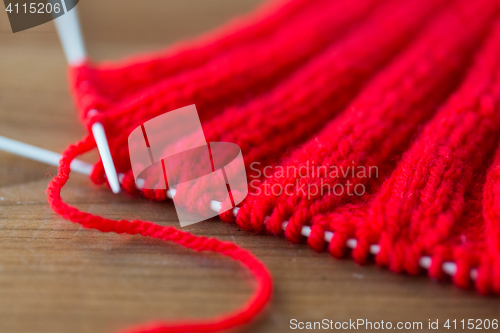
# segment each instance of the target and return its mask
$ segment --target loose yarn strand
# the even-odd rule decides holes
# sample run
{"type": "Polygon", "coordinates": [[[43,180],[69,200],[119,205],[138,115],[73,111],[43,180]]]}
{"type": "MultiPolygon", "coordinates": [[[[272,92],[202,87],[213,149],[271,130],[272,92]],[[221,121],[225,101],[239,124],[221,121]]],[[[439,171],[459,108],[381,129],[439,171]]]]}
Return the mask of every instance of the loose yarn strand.
{"type": "Polygon", "coordinates": [[[79,210],[65,203],[61,197],[61,190],[68,180],[70,171],[70,163],[78,156],[95,148],[95,144],[89,135],[81,141],[68,147],[63,153],[57,175],[50,182],[47,190],[49,203],[53,210],[61,216],[86,228],[98,230],[104,232],[114,232],[119,234],[140,235],[175,243],[198,252],[205,251],[217,253],[235,260],[250,271],[257,283],[256,289],[247,303],[238,310],[228,314],[207,320],[168,322],[161,322],[153,323],[126,331],[127,333],[206,332],[216,332],[240,326],[255,318],[264,308],[270,299],[272,292],[272,279],[266,267],[248,251],[241,248],[233,243],[191,234],[172,227],[160,226],[151,222],[136,220],[132,221],[124,220],[112,220],[90,214],[79,210]]]}

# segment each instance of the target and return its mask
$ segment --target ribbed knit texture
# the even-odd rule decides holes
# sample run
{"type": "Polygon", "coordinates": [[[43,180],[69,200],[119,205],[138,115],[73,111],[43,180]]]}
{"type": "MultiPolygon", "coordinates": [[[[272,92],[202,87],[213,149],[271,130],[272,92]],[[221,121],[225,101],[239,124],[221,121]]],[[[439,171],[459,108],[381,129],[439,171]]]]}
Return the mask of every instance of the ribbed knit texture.
{"type": "MultiPolygon", "coordinates": [[[[273,171],[269,177],[260,177],[235,217],[232,210],[220,215],[225,222],[235,222],[245,230],[283,235],[291,242],[306,241],[316,251],[328,250],[335,258],[351,254],[358,263],[368,263],[375,253],[375,263],[396,272],[419,274],[424,266],[432,278],[443,279],[450,275],[458,287],[474,286],[482,293],[500,293],[500,35],[499,1],[495,0],[385,0],[292,0],[270,6],[211,35],[157,54],[141,56],[119,63],[94,64],[90,61],[69,71],[81,119],[88,129],[96,121],[104,123],[116,168],[123,174],[122,189],[129,194],[140,195],[159,201],[167,200],[166,190],[137,190],[130,166],[127,144],[128,133],[144,122],[168,111],[190,104],[197,104],[207,141],[234,142],[241,147],[249,175],[269,165],[273,171]],[[334,168],[344,170],[335,178],[317,172],[334,168]],[[351,170],[370,170],[376,168],[376,177],[361,176],[351,170]],[[307,170],[307,174],[282,174],[286,169],[307,170]],[[356,186],[364,189],[362,196],[351,192],[356,186]],[[270,188],[280,188],[282,193],[265,192],[270,188]]],[[[79,211],[63,202],[60,193],[69,176],[69,164],[74,158],[95,148],[91,134],[64,152],[58,174],[49,185],[49,201],[53,209],[67,219],[101,231],[134,234],[171,241],[197,251],[214,251],[238,261],[252,272],[258,283],[252,298],[238,311],[208,321],[172,323],[154,323],[130,332],[210,332],[232,328],[248,322],[261,312],[271,295],[271,278],[265,267],[248,252],[231,243],[201,237],[146,221],[114,221],[79,211]]],[[[180,204],[193,211],[201,209],[189,188],[178,185],[176,197],[180,204]]],[[[96,183],[106,183],[102,163],[98,161],[90,178],[96,183]]],[[[196,165],[182,165],[187,173],[196,171],[196,165]]],[[[214,185],[199,182],[198,187],[214,185]]]]}
{"type": "MultiPolygon", "coordinates": [[[[428,17],[444,1],[428,0],[398,0],[388,2],[379,8],[364,22],[340,40],[334,43],[326,50],[315,57],[278,86],[244,104],[227,108],[223,113],[204,124],[204,132],[208,141],[233,142],[239,145],[242,150],[247,165],[255,161],[265,165],[272,162],[285,150],[305,140],[345,107],[349,100],[353,98],[368,78],[409,42],[412,36],[428,17]]],[[[123,136],[125,161],[128,162],[125,133],[117,134],[123,136]]],[[[184,196],[182,186],[178,194],[184,196]]]]}
{"type": "MultiPolygon", "coordinates": [[[[243,102],[271,88],[278,82],[310,59],[348,31],[349,27],[367,15],[377,0],[361,0],[353,6],[350,0],[337,1],[308,1],[310,8],[303,9],[298,17],[294,17],[282,27],[269,31],[267,35],[251,43],[244,41],[231,49],[221,48],[216,57],[208,58],[205,62],[183,65],[185,70],[165,77],[144,88],[139,85],[133,95],[126,94],[132,88],[126,89],[124,95],[119,94],[116,100],[110,100],[100,92],[101,78],[92,67],[85,66],[74,69],[70,73],[76,87],[75,94],[81,114],[84,118],[89,111],[95,109],[101,113],[94,119],[105,124],[110,140],[110,146],[119,171],[130,169],[127,145],[128,134],[139,124],[169,110],[192,104],[196,104],[203,122],[221,112],[230,105],[243,102]]],[[[100,166],[95,172],[93,178],[97,181],[103,181],[103,170],[100,166]]],[[[123,69],[122,77],[127,82],[128,72],[123,69]]],[[[138,73],[146,75],[152,70],[148,69],[138,73]]],[[[129,71],[136,72],[135,66],[129,66],[129,71]]],[[[205,52],[200,52],[198,56],[203,59],[205,52]]],[[[213,46],[209,43],[208,56],[213,46]]],[[[120,80],[114,80],[109,86],[120,80]]]]}
{"type": "MultiPolygon", "coordinates": [[[[297,169],[308,165],[344,167],[363,167],[378,166],[381,178],[390,168],[390,163],[403,149],[419,126],[433,114],[437,106],[456,83],[461,70],[465,69],[472,51],[478,46],[490,23],[494,12],[494,2],[485,0],[472,4],[466,1],[458,2],[438,16],[418,37],[411,46],[378,74],[346,109],[339,118],[333,120],[321,132],[302,147],[298,149],[281,164],[286,167],[293,166],[297,169]],[[472,7],[484,15],[477,15],[471,11],[472,7]]],[[[262,195],[251,200],[253,204],[243,207],[238,224],[246,229],[252,228],[259,231],[264,227],[264,217],[270,216],[266,223],[267,230],[278,234],[281,230],[281,223],[288,219],[287,237],[293,241],[298,241],[302,225],[315,215],[338,205],[345,199],[349,199],[346,190],[343,195],[327,195],[312,199],[299,196],[280,195],[262,195]]],[[[276,182],[283,187],[298,180],[301,185],[313,183],[333,186],[340,181],[356,184],[363,181],[378,181],[373,179],[347,177],[343,179],[336,178],[304,177],[297,176],[293,178],[277,177],[268,180],[274,187],[276,182]]]]}

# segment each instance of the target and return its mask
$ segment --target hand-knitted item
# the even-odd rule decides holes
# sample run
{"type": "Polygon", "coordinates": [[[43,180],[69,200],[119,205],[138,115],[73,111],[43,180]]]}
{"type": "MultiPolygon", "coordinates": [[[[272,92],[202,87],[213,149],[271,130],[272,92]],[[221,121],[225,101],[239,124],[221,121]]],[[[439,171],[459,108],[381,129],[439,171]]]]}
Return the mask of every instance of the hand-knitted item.
{"type": "MultiPolygon", "coordinates": [[[[140,57],[117,64],[93,64],[89,61],[71,70],[70,74],[81,118],[88,129],[97,120],[105,125],[117,170],[124,173],[121,186],[127,193],[144,195],[155,200],[167,200],[166,190],[138,190],[131,172],[127,146],[128,133],[144,122],[164,112],[193,103],[197,104],[208,141],[229,141],[240,145],[247,166],[259,161],[261,170],[266,165],[307,169],[313,173],[283,176],[276,170],[240,208],[235,219],[231,211],[220,216],[227,221],[234,221],[247,230],[281,234],[284,227],[287,239],[296,243],[305,235],[309,244],[316,250],[328,249],[335,257],[344,256],[350,248],[356,261],[364,264],[372,253],[378,264],[397,272],[419,273],[424,266],[433,278],[443,278],[447,272],[458,286],[468,286],[473,278],[478,291],[500,293],[500,150],[498,146],[500,121],[500,21],[491,29],[499,10],[500,2],[488,0],[387,0],[383,2],[371,0],[290,0],[208,37],[157,55],[140,57]],[[376,166],[376,177],[364,177],[348,172],[340,177],[321,176],[313,170],[364,167],[368,169],[376,166]],[[363,196],[335,192],[336,185],[367,188],[363,196]],[[293,193],[275,194],[263,191],[270,186],[282,186],[293,193]],[[313,186],[326,192],[301,192],[300,188],[313,186]],[[95,109],[100,112],[91,116],[88,112],[95,109]]],[[[60,193],[69,176],[70,164],[74,158],[95,148],[95,143],[90,135],[63,153],[58,175],[48,184],[49,201],[53,209],[67,219],[101,231],[134,234],[171,241],[194,250],[220,253],[238,261],[252,272],[257,281],[257,288],[248,303],[238,311],[207,321],[172,323],[155,323],[132,332],[210,332],[232,328],[250,321],[263,309],[271,294],[271,278],[265,267],[248,252],[233,244],[198,236],[145,221],[114,221],[80,211],[63,202],[60,193]]],[[[105,183],[105,175],[100,161],[90,178],[97,183],[105,183]]],[[[188,188],[177,188],[179,198],[189,198],[188,188]]],[[[196,203],[186,199],[185,205],[197,209],[196,203]]]]}

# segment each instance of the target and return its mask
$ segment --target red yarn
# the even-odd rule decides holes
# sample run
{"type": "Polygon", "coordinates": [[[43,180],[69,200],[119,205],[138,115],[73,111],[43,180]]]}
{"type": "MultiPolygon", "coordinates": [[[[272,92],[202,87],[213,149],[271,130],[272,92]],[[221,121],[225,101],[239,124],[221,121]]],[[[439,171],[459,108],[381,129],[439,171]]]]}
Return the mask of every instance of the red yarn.
{"type": "Polygon", "coordinates": [[[198,236],[170,227],[161,226],[151,222],[136,220],[132,221],[124,220],[112,220],[90,214],[79,210],[63,202],[61,198],[61,190],[69,178],[71,161],[78,156],[95,148],[95,142],[88,136],[81,141],[70,146],[63,152],[57,176],[53,178],[48,187],[48,199],[53,210],[65,218],[80,224],[84,227],[98,230],[104,232],[110,232],[123,233],[131,235],[139,235],[173,242],[182,246],[199,252],[208,251],[221,254],[239,262],[250,271],[255,278],[257,283],[256,289],[250,300],[238,310],[222,316],[208,320],[194,320],[174,322],[158,322],[131,329],[125,332],[157,333],[164,332],[216,332],[236,327],[249,322],[260,313],[269,300],[272,292],[272,282],[270,274],[264,265],[249,252],[230,242],[225,242],[212,238],[198,236]]]}
{"type": "MultiPolygon", "coordinates": [[[[167,108],[174,108],[195,102],[202,105],[214,103],[213,112],[217,111],[216,106],[235,102],[240,96],[248,98],[249,90],[262,91],[269,87],[343,33],[354,23],[368,13],[377,1],[365,0],[352,7],[347,0],[334,2],[326,1],[294,0],[264,12],[238,27],[231,26],[219,33],[190,45],[163,55],[136,60],[117,66],[102,66],[94,67],[87,63],[72,69],[71,74],[75,83],[75,96],[83,120],[89,127],[96,119],[106,125],[114,157],[117,149],[122,147],[114,143],[113,125],[117,126],[116,131],[126,138],[133,126],[163,112],[167,108]],[[271,57],[279,56],[280,51],[284,60],[280,64],[270,64],[271,57]],[[250,59],[268,67],[256,71],[248,60],[250,59]],[[88,112],[94,108],[104,114],[87,118],[88,112]],[[228,84],[236,74],[240,75],[246,79],[228,84]],[[219,89],[222,84],[234,89],[219,89]],[[256,57],[258,48],[262,49],[260,57],[256,57]],[[336,13],[337,19],[331,20],[331,15],[336,13]],[[318,19],[311,20],[312,15],[318,19]]],[[[95,148],[92,138],[88,136],[80,142],[69,147],[63,154],[58,174],[48,186],[49,202],[54,211],[64,217],[85,227],[107,232],[134,234],[171,241],[196,251],[210,251],[224,255],[238,261],[252,273],[257,281],[257,287],[251,299],[240,310],[209,320],[205,320],[165,323],[154,323],[130,330],[134,332],[212,332],[226,330],[246,323],[255,317],[264,308],[272,293],[271,277],[264,265],[248,252],[231,243],[194,235],[169,227],[163,227],[147,221],[116,221],[82,212],[62,201],[60,191],[68,179],[71,161],[77,156],[95,148]]],[[[129,192],[136,191],[130,178],[125,178],[122,185],[129,192]]],[[[164,200],[165,196],[155,191],[157,199],[164,200]]],[[[93,178],[99,181],[99,176],[93,178]]]]}
{"type": "MultiPolygon", "coordinates": [[[[377,178],[364,179],[348,174],[343,179],[317,176],[279,176],[276,171],[260,188],[276,185],[296,190],[304,186],[329,187],[328,193],[286,195],[263,193],[247,198],[237,214],[236,223],[245,229],[281,234],[286,221],[285,237],[297,243],[307,229],[309,246],[318,251],[327,249],[335,257],[345,256],[350,248],[356,262],[365,263],[372,253],[378,264],[396,272],[419,273],[424,266],[432,278],[442,279],[451,274],[456,285],[468,288],[473,274],[475,286],[482,293],[500,293],[500,112],[500,20],[492,29],[500,4],[490,0],[388,0],[382,3],[372,0],[292,0],[205,39],[158,55],[141,57],[118,64],[95,65],[88,62],[70,71],[75,97],[83,122],[88,128],[97,120],[105,125],[115,165],[123,173],[122,188],[127,192],[160,201],[168,199],[164,190],[138,190],[131,173],[127,145],[128,134],[142,123],[166,111],[190,104],[197,103],[207,140],[233,142],[241,146],[247,167],[253,162],[313,170],[318,167],[377,167],[377,178]],[[333,193],[331,187],[350,184],[367,186],[365,196],[333,193]],[[91,109],[101,111],[96,116],[87,116],[91,109]]],[[[105,232],[136,234],[171,241],[197,251],[213,251],[238,261],[252,272],[258,283],[254,295],[240,310],[211,320],[193,322],[155,323],[132,332],[211,332],[231,328],[248,322],[263,309],[271,294],[271,278],[264,265],[248,252],[231,243],[198,236],[145,221],[114,221],[80,211],[62,201],[60,193],[69,176],[69,165],[75,157],[96,147],[89,136],[64,151],[58,175],[48,184],[49,201],[54,211],[74,222],[105,232]]],[[[185,187],[179,186],[176,193],[188,209],[200,209],[185,187]]],[[[106,182],[102,163],[96,163],[92,177],[94,183],[106,182]]],[[[235,221],[229,210],[220,217],[227,221],[235,221]]]]}

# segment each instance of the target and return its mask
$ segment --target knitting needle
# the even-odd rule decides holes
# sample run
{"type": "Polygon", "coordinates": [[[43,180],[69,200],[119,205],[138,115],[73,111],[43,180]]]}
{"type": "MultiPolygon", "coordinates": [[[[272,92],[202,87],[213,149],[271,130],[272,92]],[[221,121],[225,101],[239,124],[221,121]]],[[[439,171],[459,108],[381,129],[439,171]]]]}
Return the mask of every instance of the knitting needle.
{"type": "MultiPolygon", "coordinates": [[[[120,188],[119,177],[116,170],[111,154],[109,147],[108,142],[103,125],[98,122],[94,122],[91,128],[103,163],[104,169],[108,179],[111,188],[114,193],[120,193],[120,188]]],[[[90,116],[98,111],[92,109],[89,113],[89,117],[90,116]]]]}
{"type": "Polygon", "coordinates": [[[86,49],[82,35],[76,7],[68,12],[65,0],[62,0],[62,6],[65,14],[53,19],[68,63],[72,65],[77,65],[83,63],[87,57],[86,49]]]}
{"type": "MultiPolygon", "coordinates": [[[[61,158],[61,155],[54,152],[37,147],[24,143],[1,136],[0,137],[0,150],[41,162],[51,165],[58,166],[61,158]]],[[[90,175],[92,169],[92,165],[82,161],[78,160],[74,160],[70,166],[73,171],[87,175],[90,175]]]]}
{"type": "MultiPolygon", "coordinates": [[[[75,66],[79,65],[87,59],[87,54],[79,21],[76,6],[68,12],[65,0],[62,0],[62,4],[65,14],[55,19],[54,20],[57,31],[67,60],[71,66],[75,66]]],[[[117,172],[111,155],[107,138],[103,125],[98,122],[94,122],[91,128],[95,140],[97,145],[108,181],[113,192],[120,193],[120,185],[117,172]]],[[[91,110],[89,113],[90,116],[98,112],[98,110],[91,110]]]]}
{"type": "MultiPolygon", "coordinates": [[[[0,136],[0,149],[14,154],[42,162],[52,165],[58,165],[61,158],[60,154],[27,144],[0,136]]],[[[85,175],[89,175],[92,169],[92,165],[79,160],[73,160],[70,166],[71,170],[85,175]]],[[[457,271],[457,265],[453,262],[443,262],[442,267],[443,271],[450,276],[454,276],[457,271]]],[[[428,256],[422,256],[419,261],[420,267],[427,270],[431,267],[432,262],[432,258],[428,256]]],[[[223,204],[218,201],[212,200],[210,206],[213,211],[219,212],[223,204]]],[[[380,251],[380,247],[377,243],[370,246],[370,254],[377,255],[380,251]]],[[[312,229],[308,226],[303,226],[300,233],[305,237],[309,237],[312,229]]],[[[324,238],[327,243],[331,242],[334,236],[333,231],[325,231],[324,238]]],[[[348,248],[353,249],[357,246],[357,239],[348,239],[346,243],[348,248]]],[[[478,275],[477,269],[471,269],[470,276],[471,280],[476,280],[478,275]]],[[[167,197],[173,199],[176,193],[176,189],[169,189],[167,192],[167,197]]],[[[139,189],[144,182],[144,180],[139,178],[136,182],[139,189]]],[[[282,230],[286,230],[288,222],[286,221],[282,223],[282,230]]],[[[233,211],[234,216],[237,216],[239,209],[237,206],[233,211]]],[[[124,174],[119,174],[117,178],[123,179],[124,174]]]]}

